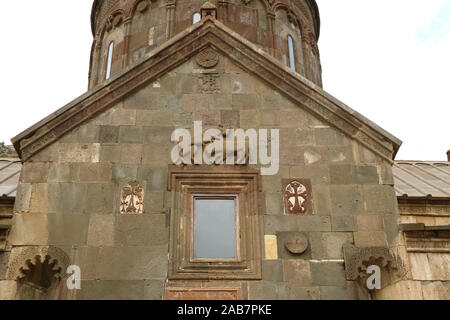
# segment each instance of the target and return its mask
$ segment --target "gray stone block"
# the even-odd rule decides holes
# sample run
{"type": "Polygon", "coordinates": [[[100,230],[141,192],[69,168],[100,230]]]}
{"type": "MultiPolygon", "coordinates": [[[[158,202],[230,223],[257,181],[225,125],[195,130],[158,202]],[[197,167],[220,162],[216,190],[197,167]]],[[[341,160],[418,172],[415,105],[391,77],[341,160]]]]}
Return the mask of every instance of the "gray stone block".
{"type": "Polygon", "coordinates": [[[118,143],[119,141],[119,127],[117,126],[100,126],[99,141],[101,143],[118,143]]]}
{"type": "Polygon", "coordinates": [[[360,166],[356,167],[357,172],[356,173],[356,178],[357,183],[362,184],[378,184],[379,182],[378,172],[376,167],[374,166],[360,166]]]}
{"type": "Polygon", "coordinates": [[[121,126],[119,132],[119,141],[122,143],[142,143],[143,139],[143,134],[142,129],[141,127],[129,126],[121,126]]]}
{"type": "Polygon", "coordinates": [[[144,298],[144,286],[145,282],[141,280],[128,281],[108,280],[86,280],[81,282],[81,290],[77,291],[76,299],[81,300],[139,300],[144,298]]]}
{"type": "Polygon", "coordinates": [[[387,214],[398,213],[398,204],[396,195],[393,187],[386,185],[377,185],[375,186],[364,186],[364,196],[367,213],[374,214],[380,213],[387,214]]]}
{"type": "Polygon", "coordinates": [[[355,215],[359,213],[364,212],[364,203],[361,191],[359,185],[335,185],[330,187],[332,206],[332,215],[340,215],[344,216],[355,215]]]}
{"type": "Polygon", "coordinates": [[[115,246],[151,246],[168,244],[169,238],[169,229],[166,225],[166,215],[162,214],[153,214],[149,215],[123,215],[117,216],[114,236],[115,246]]]}
{"type": "Polygon", "coordinates": [[[346,280],[344,268],[344,263],[336,262],[311,262],[310,269],[311,267],[312,281],[313,285],[321,286],[325,286],[346,287],[346,280]]]}
{"type": "Polygon", "coordinates": [[[107,247],[101,248],[98,256],[97,263],[102,266],[97,272],[99,280],[141,280],[145,279],[152,280],[165,280],[167,276],[168,264],[168,245],[161,245],[159,246],[107,247]]]}
{"type": "Polygon", "coordinates": [[[85,214],[65,214],[60,213],[58,214],[48,214],[48,225],[49,243],[50,245],[65,246],[82,246],[87,244],[87,238],[89,222],[89,215],[85,214]]]}
{"type": "Polygon", "coordinates": [[[357,231],[357,227],[356,220],[355,216],[333,216],[331,217],[332,221],[332,231],[346,232],[353,231],[357,231]]]}
{"type": "Polygon", "coordinates": [[[338,259],[343,259],[343,244],[353,244],[353,232],[311,232],[310,234],[312,253],[312,259],[325,259],[329,260],[338,259]]]}
{"type": "Polygon", "coordinates": [[[354,184],[356,181],[356,170],[355,166],[351,165],[333,165],[331,166],[330,167],[330,180],[331,184],[336,185],[350,184],[354,184]]]}
{"type": "Polygon", "coordinates": [[[272,281],[282,282],[283,280],[283,268],[282,261],[280,260],[263,260],[262,265],[262,276],[263,280],[272,281]]]}
{"type": "Polygon", "coordinates": [[[325,286],[321,286],[320,289],[320,294],[321,300],[351,300],[349,293],[347,288],[343,287],[325,286]]]}
{"type": "Polygon", "coordinates": [[[114,209],[113,207],[114,199],[115,188],[113,184],[88,184],[86,196],[84,201],[85,203],[85,208],[86,212],[96,214],[105,214],[112,213],[114,209]]]}
{"type": "Polygon", "coordinates": [[[164,297],[165,282],[164,281],[152,280],[145,280],[144,285],[144,295],[142,299],[147,300],[162,300],[164,297]]]}

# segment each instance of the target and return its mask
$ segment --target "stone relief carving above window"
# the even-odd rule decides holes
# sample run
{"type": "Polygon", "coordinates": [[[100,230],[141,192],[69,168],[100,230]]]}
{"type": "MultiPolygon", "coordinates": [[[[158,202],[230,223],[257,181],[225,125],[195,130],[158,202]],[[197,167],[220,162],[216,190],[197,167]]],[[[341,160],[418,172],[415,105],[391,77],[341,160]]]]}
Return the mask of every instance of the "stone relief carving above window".
{"type": "Polygon", "coordinates": [[[309,179],[292,179],[288,180],[284,179],[283,182],[284,202],[285,210],[285,214],[304,214],[306,215],[313,214],[312,199],[312,194],[311,183],[309,179]]]}
{"type": "Polygon", "coordinates": [[[122,190],[121,200],[120,207],[120,214],[142,214],[144,207],[144,189],[142,185],[137,181],[130,181],[122,190]]]}

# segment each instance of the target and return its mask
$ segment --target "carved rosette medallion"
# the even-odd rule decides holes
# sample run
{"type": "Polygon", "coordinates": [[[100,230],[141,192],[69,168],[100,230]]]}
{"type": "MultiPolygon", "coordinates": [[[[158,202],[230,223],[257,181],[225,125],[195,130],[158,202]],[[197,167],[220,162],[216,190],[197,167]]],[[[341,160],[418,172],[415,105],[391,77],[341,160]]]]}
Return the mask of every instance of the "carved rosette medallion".
{"type": "Polygon", "coordinates": [[[196,56],[196,60],[199,66],[209,69],[214,67],[218,64],[219,60],[219,55],[213,50],[209,48],[203,50],[196,56]]]}
{"type": "Polygon", "coordinates": [[[120,207],[120,214],[143,214],[144,196],[144,189],[141,184],[137,181],[130,181],[122,190],[121,200],[120,207]]]}
{"type": "Polygon", "coordinates": [[[302,234],[292,234],[286,239],[285,244],[285,246],[288,251],[292,254],[297,255],[299,255],[305,252],[308,248],[308,240],[306,236],[302,234]]]}
{"type": "Polygon", "coordinates": [[[285,214],[301,214],[308,215],[313,214],[312,205],[312,194],[311,183],[309,179],[284,179],[283,182],[283,194],[284,200],[285,214]]]}

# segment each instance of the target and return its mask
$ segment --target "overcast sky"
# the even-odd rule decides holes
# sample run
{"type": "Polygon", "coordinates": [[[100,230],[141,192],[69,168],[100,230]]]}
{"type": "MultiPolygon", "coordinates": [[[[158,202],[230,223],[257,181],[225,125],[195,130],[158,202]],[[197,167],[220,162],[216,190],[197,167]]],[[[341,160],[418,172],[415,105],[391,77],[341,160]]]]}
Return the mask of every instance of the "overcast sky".
{"type": "MultiPolygon", "coordinates": [[[[317,0],[320,9],[322,26],[319,44],[322,62],[324,89],[403,141],[396,159],[417,160],[446,160],[446,152],[450,147],[450,31],[450,0],[317,0]]],[[[19,1],[3,1],[2,8],[4,14],[0,20],[2,39],[0,54],[1,69],[0,140],[9,143],[11,138],[80,95],[87,90],[89,59],[92,37],[89,23],[92,0],[23,0],[19,1]]]]}

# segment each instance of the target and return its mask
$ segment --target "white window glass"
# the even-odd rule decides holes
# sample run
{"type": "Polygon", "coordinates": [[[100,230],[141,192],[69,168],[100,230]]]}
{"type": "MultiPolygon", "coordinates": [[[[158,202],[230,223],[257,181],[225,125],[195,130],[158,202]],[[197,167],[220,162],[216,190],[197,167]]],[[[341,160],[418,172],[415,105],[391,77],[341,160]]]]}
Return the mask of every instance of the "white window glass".
{"type": "Polygon", "coordinates": [[[236,217],[236,198],[219,198],[215,199],[209,198],[194,198],[194,258],[207,259],[216,259],[218,258],[233,259],[237,258],[236,217]]]}
{"type": "Polygon", "coordinates": [[[195,14],[194,12],[193,19],[193,24],[194,24],[200,21],[201,19],[201,14],[197,12],[195,14]]]}
{"type": "Polygon", "coordinates": [[[108,53],[107,61],[106,72],[106,79],[109,79],[111,75],[112,60],[113,56],[114,44],[112,41],[109,46],[108,53]]]}
{"type": "Polygon", "coordinates": [[[296,71],[295,62],[294,46],[293,39],[289,34],[288,38],[288,42],[289,58],[289,65],[292,70],[296,71]]]}

